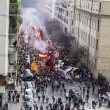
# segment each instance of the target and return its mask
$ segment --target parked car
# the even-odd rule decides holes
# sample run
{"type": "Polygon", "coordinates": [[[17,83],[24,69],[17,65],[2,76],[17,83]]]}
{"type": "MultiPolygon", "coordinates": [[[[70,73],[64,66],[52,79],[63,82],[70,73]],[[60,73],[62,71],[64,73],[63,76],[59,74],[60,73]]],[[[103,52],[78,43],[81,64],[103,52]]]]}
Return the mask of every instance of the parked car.
{"type": "Polygon", "coordinates": [[[25,60],[27,61],[25,62],[30,64],[30,58],[26,58],[25,60]]]}
{"type": "Polygon", "coordinates": [[[25,89],[23,97],[23,101],[24,100],[29,97],[31,97],[32,100],[33,94],[33,90],[31,89],[25,89]]]}
{"type": "Polygon", "coordinates": [[[33,89],[33,86],[31,82],[26,82],[25,85],[25,89],[33,89]]]}
{"type": "Polygon", "coordinates": [[[77,100],[82,100],[82,96],[79,94],[78,90],[70,89],[69,92],[69,96],[73,98],[75,97],[77,100]]]}
{"type": "Polygon", "coordinates": [[[23,80],[26,81],[30,81],[34,80],[33,75],[33,74],[30,69],[26,69],[25,72],[25,74],[23,76],[23,80]]]}
{"type": "Polygon", "coordinates": [[[34,79],[33,78],[33,74],[28,73],[23,75],[23,80],[26,81],[33,81],[34,79]]]}

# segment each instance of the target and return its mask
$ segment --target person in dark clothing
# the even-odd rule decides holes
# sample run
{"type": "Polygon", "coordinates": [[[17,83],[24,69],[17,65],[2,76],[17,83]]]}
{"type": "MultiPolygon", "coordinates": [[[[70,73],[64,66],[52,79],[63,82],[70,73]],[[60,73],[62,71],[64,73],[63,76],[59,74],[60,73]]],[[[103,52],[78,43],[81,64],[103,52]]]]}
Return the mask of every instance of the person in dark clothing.
{"type": "Polygon", "coordinates": [[[41,110],[43,110],[43,106],[41,104],[40,109],[41,110]]]}
{"type": "Polygon", "coordinates": [[[95,88],[95,86],[93,86],[92,89],[92,94],[94,94],[95,88]]]}
{"type": "Polygon", "coordinates": [[[43,94],[42,97],[42,102],[44,103],[45,98],[45,94],[43,94]]]}
{"type": "Polygon", "coordinates": [[[5,108],[7,110],[8,110],[8,103],[6,101],[5,108]]]}
{"type": "Polygon", "coordinates": [[[38,110],[38,105],[36,103],[36,109],[34,110],[38,110]]]}
{"type": "Polygon", "coordinates": [[[5,110],[5,106],[3,106],[2,110],[5,110]]]}

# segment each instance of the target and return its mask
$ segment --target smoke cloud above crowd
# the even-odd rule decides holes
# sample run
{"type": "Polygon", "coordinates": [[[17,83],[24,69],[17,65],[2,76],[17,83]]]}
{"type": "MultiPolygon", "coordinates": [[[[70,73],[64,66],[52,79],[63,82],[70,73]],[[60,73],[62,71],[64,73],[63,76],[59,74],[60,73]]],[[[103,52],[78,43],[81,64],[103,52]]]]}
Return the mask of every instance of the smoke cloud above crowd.
{"type": "Polygon", "coordinates": [[[45,13],[44,11],[43,13],[42,7],[45,7],[42,5],[45,5],[43,0],[22,0],[21,3],[21,8],[22,24],[19,30],[20,30],[20,35],[24,35],[23,36],[25,40],[29,39],[29,42],[28,42],[31,47],[33,45],[35,49],[40,51],[43,52],[47,52],[47,50],[46,50],[48,46],[47,42],[43,40],[44,41],[40,41],[36,39],[36,32],[39,27],[43,32],[46,39],[48,38],[48,32],[47,34],[46,29],[44,25],[44,23],[45,25],[44,20],[48,19],[48,17],[45,13]]]}

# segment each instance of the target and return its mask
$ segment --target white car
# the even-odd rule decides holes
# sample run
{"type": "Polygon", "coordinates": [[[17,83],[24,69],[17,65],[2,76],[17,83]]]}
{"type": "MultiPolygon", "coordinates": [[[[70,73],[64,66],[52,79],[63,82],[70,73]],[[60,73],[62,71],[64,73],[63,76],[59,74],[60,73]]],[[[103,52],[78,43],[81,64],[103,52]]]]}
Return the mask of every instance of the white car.
{"type": "Polygon", "coordinates": [[[26,82],[25,86],[28,90],[29,89],[33,90],[33,86],[31,82],[26,82]]]}
{"type": "Polygon", "coordinates": [[[25,96],[29,96],[28,95],[33,97],[33,90],[31,89],[26,89],[25,92],[25,96]]]}
{"type": "Polygon", "coordinates": [[[30,59],[30,55],[25,55],[25,59],[26,58],[30,59]]]}
{"type": "Polygon", "coordinates": [[[34,77],[33,76],[33,74],[30,69],[26,69],[25,72],[26,72],[25,75],[30,76],[34,77]]]}
{"type": "Polygon", "coordinates": [[[26,63],[29,63],[30,65],[30,58],[26,58],[26,63]]]}
{"type": "Polygon", "coordinates": [[[29,69],[24,70],[27,72],[25,73],[31,73],[31,70],[29,69]]]}

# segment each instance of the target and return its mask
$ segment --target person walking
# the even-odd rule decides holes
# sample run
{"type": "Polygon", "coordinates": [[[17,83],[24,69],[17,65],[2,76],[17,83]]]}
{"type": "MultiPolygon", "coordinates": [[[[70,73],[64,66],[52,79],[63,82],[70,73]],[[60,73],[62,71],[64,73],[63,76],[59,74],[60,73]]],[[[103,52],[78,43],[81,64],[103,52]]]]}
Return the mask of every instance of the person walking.
{"type": "Polygon", "coordinates": [[[15,94],[13,92],[12,96],[12,100],[14,103],[15,98],[15,94]]]}
{"type": "Polygon", "coordinates": [[[34,110],[38,110],[38,106],[37,103],[35,108],[37,108],[34,110]]]}
{"type": "Polygon", "coordinates": [[[41,104],[40,109],[41,110],[43,110],[43,106],[41,104]]]}
{"type": "Polygon", "coordinates": [[[61,86],[60,91],[60,92],[62,96],[63,89],[61,86]]]}
{"type": "Polygon", "coordinates": [[[6,101],[5,108],[7,110],[8,110],[8,103],[6,101]]]}
{"type": "Polygon", "coordinates": [[[50,102],[49,101],[49,97],[47,95],[46,99],[46,103],[50,102]]]}
{"type": "Polygon", "coordinates": [[[55,96],[52,96],[53,104],[55,103],[55,96]]]}
{"type": "Polygon", "coordinates": [[[92,88],[92,93],[94,96],[95,87],[94,85],[92,88]]]}
{"type": "Polygon", "coordinates": [[[95,109],[96,107],[96,103],[93,99],[92,104],[92,108],[95,109]]]}
{"type": "Polygon", "coordinates": [[[83,87],[83,99],[85,95],[85,87],[83,87]]]}
{"type": "Polygon", "coordinates": [[[45,94],[43,94],[42,97],[42,102],[44,103],[45,98],[45,94]]]}
{"type": "Polygon", "coordinates": [[[66,88],[64,88],[64,97],[66,97],[66,88]]]}
{"type": "Polygon", "coordinates": [[[40,99],[41,95],[42,94],[38,93],[38,102],[40,102],[40,99]]]}

